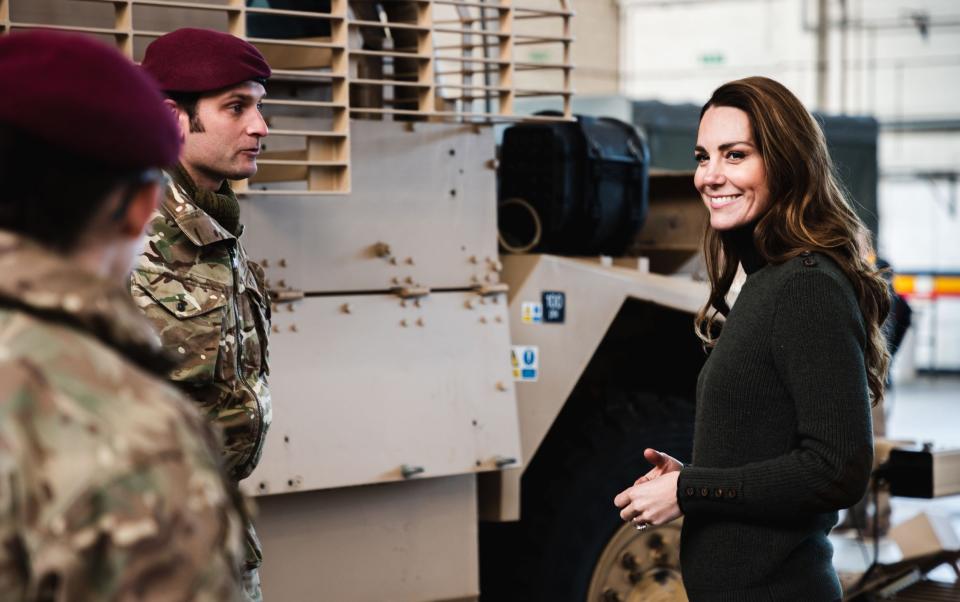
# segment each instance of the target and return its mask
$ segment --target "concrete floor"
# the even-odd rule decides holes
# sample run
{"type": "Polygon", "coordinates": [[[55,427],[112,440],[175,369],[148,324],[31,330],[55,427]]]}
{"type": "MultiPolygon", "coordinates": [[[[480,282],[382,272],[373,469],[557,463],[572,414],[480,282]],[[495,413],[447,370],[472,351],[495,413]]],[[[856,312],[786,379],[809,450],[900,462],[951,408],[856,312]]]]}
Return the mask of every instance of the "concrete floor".
{"type": "MultiPolygon", "coordinates": [[[[887,395],[887,437],[891,439],[906,439],[934,443],[935,447],[960,448],[960,377],[923,377],[912,381],[899,384],[887,395]]],[[[892,512],[891,525],[897,525],[923,512],[949,517],[956,533],[960,534],[960,495],[930,500],[898,498],[891,499],[892,512]]],[[[835,547],[835,565],[838,571],[850,573],[861,572],[872,558],[872,544],[868,539],[866,548],[852,534],[844,535],[830,535],[835,547]]],[[[901,559],[900,551],[895,542],[882,537],[880,552],[881,562],[894,562],[901,559]]],[[[928,575],[933,580],[951,583],[956,582],[957,576],[949,567],[943,566],[928,575]]]]}

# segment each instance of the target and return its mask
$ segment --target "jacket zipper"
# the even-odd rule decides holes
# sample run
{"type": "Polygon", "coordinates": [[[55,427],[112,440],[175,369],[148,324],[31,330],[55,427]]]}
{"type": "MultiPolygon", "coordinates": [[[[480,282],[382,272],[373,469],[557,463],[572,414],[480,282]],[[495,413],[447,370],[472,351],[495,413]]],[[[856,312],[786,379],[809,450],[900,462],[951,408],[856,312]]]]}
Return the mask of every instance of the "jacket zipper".
{"type": "Polygon", "coordinates": [[[235,339],[236,355],[236,375],[242,387],[246,389],[255,401],[257,412],[257,428],[255,445],[250,454],[238,468],[245,468],[257,454],[262,445],[263,419],[263,409],[259,398],[243,376],[242,352],[243,342],[242,327],[240,319],[239,281],[239,268],[235,247],[230,247],[229,251],[234,279],[233,294],[234,298],[236,335],[235,339]]]}

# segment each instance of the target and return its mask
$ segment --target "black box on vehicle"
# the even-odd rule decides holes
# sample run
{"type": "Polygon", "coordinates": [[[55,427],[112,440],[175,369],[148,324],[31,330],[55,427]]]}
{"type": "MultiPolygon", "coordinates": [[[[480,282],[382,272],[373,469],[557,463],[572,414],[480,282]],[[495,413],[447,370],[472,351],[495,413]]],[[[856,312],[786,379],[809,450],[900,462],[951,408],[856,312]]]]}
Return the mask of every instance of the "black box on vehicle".
{"type": "Polygon", "coordinates": [[[499,177],[500,210],[498,214],[502,245],[509,250],[543,252],[572,255],[619,255],[625,250],[643,224],[647,213],[649,153],[645,140],[634,126],[615,119],[577,115],[577,122],[521,123],[505,130],[501,147],[499,177]]]}

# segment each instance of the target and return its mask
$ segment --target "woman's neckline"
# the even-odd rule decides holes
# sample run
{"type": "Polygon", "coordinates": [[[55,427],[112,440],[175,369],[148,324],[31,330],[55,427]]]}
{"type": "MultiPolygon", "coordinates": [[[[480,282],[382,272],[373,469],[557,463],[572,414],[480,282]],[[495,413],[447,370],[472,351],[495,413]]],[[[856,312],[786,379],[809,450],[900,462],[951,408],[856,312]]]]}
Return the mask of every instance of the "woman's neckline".
{"type": "Polygon", "coordinates": [[[736,251],[745,272],[749,276],[766,266],[766,261],[756,247],[754,239],[754,234],[756,222],[751,223],[722,233],[723,238],[730,247],[736,251]]]}

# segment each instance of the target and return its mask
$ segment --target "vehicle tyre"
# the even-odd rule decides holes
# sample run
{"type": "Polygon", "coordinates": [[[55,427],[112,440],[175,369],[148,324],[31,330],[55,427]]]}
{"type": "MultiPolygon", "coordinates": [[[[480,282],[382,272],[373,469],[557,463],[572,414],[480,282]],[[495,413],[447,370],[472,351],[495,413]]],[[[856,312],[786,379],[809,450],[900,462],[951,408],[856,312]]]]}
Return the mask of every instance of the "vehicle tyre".
{"type": "Polygon", "coordinates": [[[622,522],[612,498],[650,468],[642,454],[649,446],[689,462],[692,442],[693,405],[687,400],[630,394],[618,403],[604,405],[604,409],[542,446],[526,471],[522,481],[521,521],[514,523],[485,523],[481,525],[481,601],[486,602],[630,602],[642,600],[686,600],[679,578],[679,526],[674,524],[639,532],[622,522]]]}

